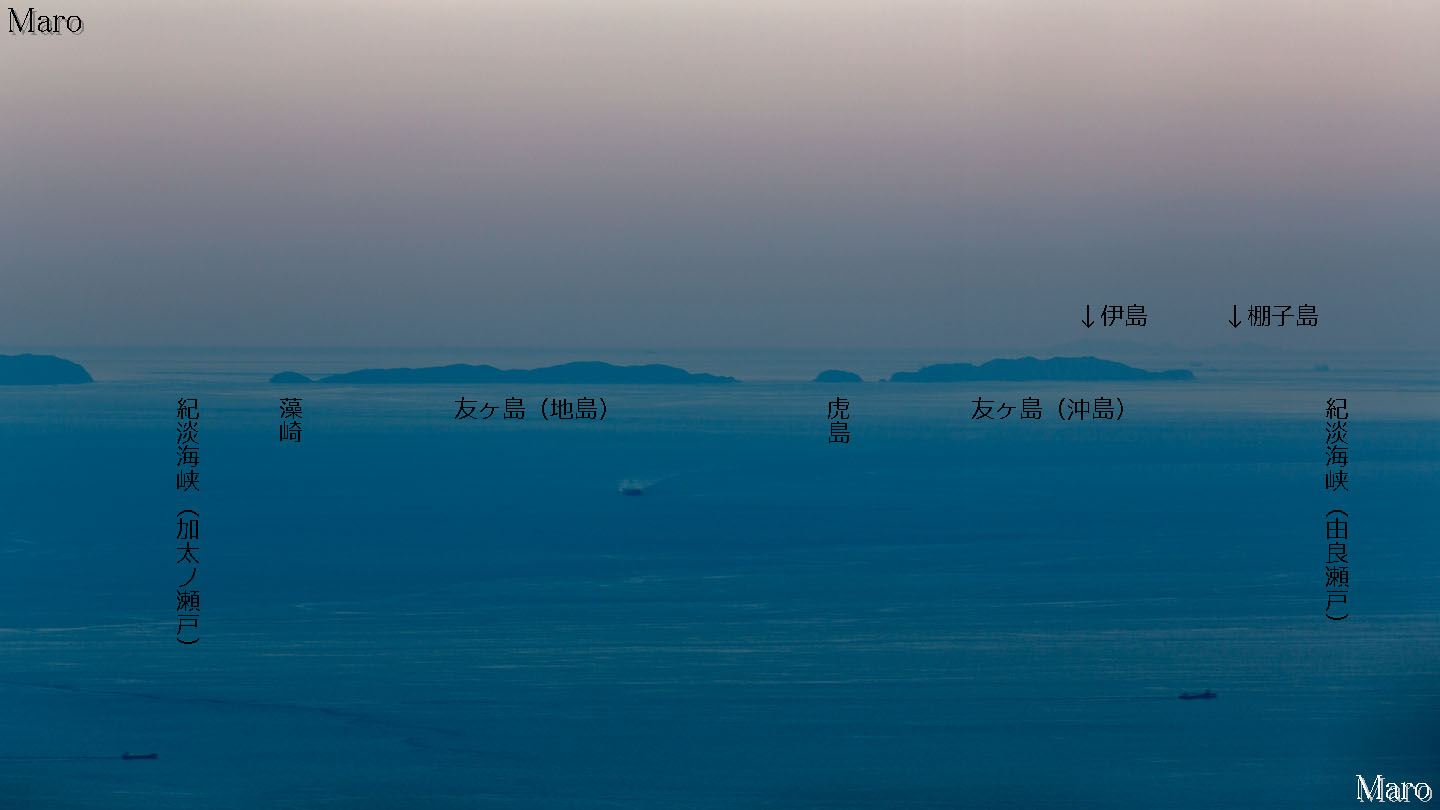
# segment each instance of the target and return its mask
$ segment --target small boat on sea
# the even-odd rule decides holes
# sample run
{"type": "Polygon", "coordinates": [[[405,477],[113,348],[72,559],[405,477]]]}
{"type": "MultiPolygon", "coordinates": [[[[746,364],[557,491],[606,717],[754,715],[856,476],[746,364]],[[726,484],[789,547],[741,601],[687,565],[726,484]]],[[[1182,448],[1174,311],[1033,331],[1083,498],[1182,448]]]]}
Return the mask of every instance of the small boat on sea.
{"type": "Polygon", "coordinates": [[[158,753],[138,754],[132,754],[129,752],[125,752],[121,755],[123,760],[158,759],[158,753]]]}
{"type": "Polygon", "coordinates": [[[621,494],[628,496],[639,496],[644,494],[644,490],[639,487],[622,487],[620,490],[621,494]]]}
{"type": "Polygon", "coordinates": [[[1218,698],[1217,694],[1207,689],[1201,693],[1194,693],[1186,692],[1179,695],[1179,699],[1184,700],[1205,700],[1218,698]]]}

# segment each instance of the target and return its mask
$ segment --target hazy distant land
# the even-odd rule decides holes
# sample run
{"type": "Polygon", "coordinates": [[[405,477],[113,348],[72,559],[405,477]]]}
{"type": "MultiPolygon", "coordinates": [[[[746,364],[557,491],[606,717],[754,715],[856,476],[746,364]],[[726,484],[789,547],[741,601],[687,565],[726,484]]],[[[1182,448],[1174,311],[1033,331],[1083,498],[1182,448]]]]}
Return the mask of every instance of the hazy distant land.
{"type": "Polygon", "coordinates": [[[16,355],[0,355],[0,385],[43,385],[89,383],[94,381],[90,375],[81,365],[59,357],[48,355],[27,354],[16,355]]]}
{"type": "Polygon", "coordinates": [[[676,367],[659,364],[621,366],[589,360],[533,369],[501,369],[488,365],[455,364],[444,366],[413,368],[367,369],[331,375],[314,380],[292,371],[283,372],[272,377],[271,383],[405,384],[458,383],[495,383],[499,382],[565,384],[660,384],[735,383],[734,377],[689,372],[676,367]]]}
{"type": "MultiPolygon", "coordinates": [[[[293,371],[284,371],[269,378],[275,384],[362,384],[385,385],[522,383],[561,384],[698,384],[738,382],[735,377],[691,372],[674,366],[655,364],[626,366],[586,360],[530,369],[503,369],[489,365],[456,364],[416,368],[370,368],[313,378],[293,371]]],[[[1075,357],[996,359],[982,364],[952,363],[929,365],[915,371],[899,371],[888,377],[890,382],[1037,381],[1171,381],[1195,379],[1189,370],[1148,371],[1113,361],[1087,356],[1075,357]]],[[[830,369],[820,372],[812,381],[819,383],[862,383],[860,375],[844,370],[830,369]]]]}
{"type": "Polygon", "coordinates": [[[1162,381],[1195,379],[1193,373],[1187,370],[1147,371],[1116,362],[1088,357],[1055,357],[1044,361],[1031,357],[1015,359],[996,359],[978,366],[967,363],[941,364],[926,366],[915,372],[897,372],[890,377],[891,382],[1022,381],[1068,380],[1089,381],[1162,381]]]}

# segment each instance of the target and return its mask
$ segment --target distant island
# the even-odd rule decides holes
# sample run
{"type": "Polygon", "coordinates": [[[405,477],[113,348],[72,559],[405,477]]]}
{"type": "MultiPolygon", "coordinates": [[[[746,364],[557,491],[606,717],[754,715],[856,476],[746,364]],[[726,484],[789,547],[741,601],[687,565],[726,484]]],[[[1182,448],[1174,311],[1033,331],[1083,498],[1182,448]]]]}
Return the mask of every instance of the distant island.
{"type": "Polygon", "coordinates": [[[79,364],[59,357],[48,355],[27,354],[16,355],[0,355],[0,385],[44,385],[89,383],[94,381],[89,373],[79,364]]]}
{"type": "Polygon", "coordinates": [[[700,373],[691,373],[679,368],[660,364],[621,366],[603,362],[586,361],[532,369],[501,369],[488,365],[455,364],[444,366],[417,368],[367,369],[331,375],[315,380],[292,371],[283,372],[270,378],[271,383],[416,384],[538,383],[547,384],[665,384],[734,383],[736,378],[700,373]]]}
{"type": "Polygon", "coordinates": [[[1159,354],[1234,354],[1249,355],[1284,354],[1285,349],[1247,341],[1239,341],[1196,347],[1178,347],[1168,342],[1152,343],[1123,339],[1083,338],[1066,342],[1046,349],[1046,351],[1067,354],[1091,355],[1101,353],[1153,356],[1159,354]]]}
{"type": "Polygon", "coordinates": [[[1015,359],[996,359],[978,366],[967,363],[941,364],[926,366],[915,372],[897,372],[890,377],[890,382],[1022,381],[1070,380],[1089,381],[1166,381],[1195,379],[1190,370],[1147,371],[1116,362],[1087,357],[1055,357],[1044,361],[1031,357],[1015,359]]]}
{"type": "Polygon", "coordinates": [[[841,370],[831,369],[822,372],[814,378],[813,382],[822,383],[856,383],[864,381],[860,376],[852,372],[841,370]]]}

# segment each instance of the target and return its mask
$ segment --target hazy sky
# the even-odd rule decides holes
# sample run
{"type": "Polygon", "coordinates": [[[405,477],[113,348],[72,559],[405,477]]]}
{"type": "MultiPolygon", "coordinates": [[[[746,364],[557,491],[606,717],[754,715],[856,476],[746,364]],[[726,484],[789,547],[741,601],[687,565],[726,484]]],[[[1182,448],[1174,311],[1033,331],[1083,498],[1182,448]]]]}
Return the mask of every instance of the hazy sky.
{"type": "Polygon", "coordinates": [[[126,2],[72,0],[51,9],[84,16],[83,36],[0,38],[0,352],[15,344],[758,346],[1043,345],[1079,337],[1136,338],[1200,345],[1230,340],[1357,348],[1432,348],[1440,344],[1433,308],[1440,304],[1440,3],[1433,0],[871,0],[619,0],[126,2]],[[1316,304],[1318,330],[1228,328],[1230,304],[1316,304]],[[1087,332],[1078,325],[1085,304],[1146,304],[1150,327],[1087,332]]]}

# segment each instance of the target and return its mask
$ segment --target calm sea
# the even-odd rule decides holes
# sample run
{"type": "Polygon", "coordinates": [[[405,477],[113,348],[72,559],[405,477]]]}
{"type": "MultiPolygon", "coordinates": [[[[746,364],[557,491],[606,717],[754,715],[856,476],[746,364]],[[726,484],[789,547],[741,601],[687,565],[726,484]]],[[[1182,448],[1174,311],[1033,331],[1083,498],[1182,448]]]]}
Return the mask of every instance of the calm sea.
{"type": "Polygon", "coordinates": [[[1429,356],[1175,355],[1118,359],[1152,368],[1194,368],[1190,383],[815,384],[805,381],[824,368],[850,369],[870,380],[932,362],[989,359],[965,352],[55,349],[91,370],[93,386],[0,388],[0,805],[8,810],[651,808],[1310,808],[1355,806],[1355,775],[1440,784],[1440,568],[1435,495],[1440,477],[1440,367],[1429,356]],[[274,386],[270,374],[465,362],[524,368],[577,359],[664,363],[743,379],[730,386],[274,386]],[[1350,619],[1325,620],[1326,512],[1349,512],[1350,619]],[[199,399],[199,492],[176,491],[175,405],[179,396],[199,399]],[[1348,399],[1350,492],[1326,492],[1326,399],[1348,399]],[[176,644],[175,590],[194,571],[200,598],[199,643],[176,644]],[[544,421],[543,398],[605,398],[605,421],[544,421]],[[1122,420],[1060,421],[1060,398],[1123,401],[1122,420]],[[1043,419],[972,420],[976,397],[1014,406],[1038,398],[1043,419]],[[198,565],[178,564],[176,512],[199,512],[198,565]],[[303,397],[302,442],[278,442],[280,396],[303,397]],[[829,443],[828,401],[848,398],[850,444],[829,443]],[[502,406],[490,420],[454,420],[459,397],[502,406]],[[523,399],[526,419],[501,419],[505,398],[523,399]],[[1206,688],[1217,700],[1179,701],[1177,694],[1206,688]],[[122,751],[159,754],[154,761],[121,761],[122,751]],[[643,485],[643,497],[620,496],[622,481],[643,485]]]}

